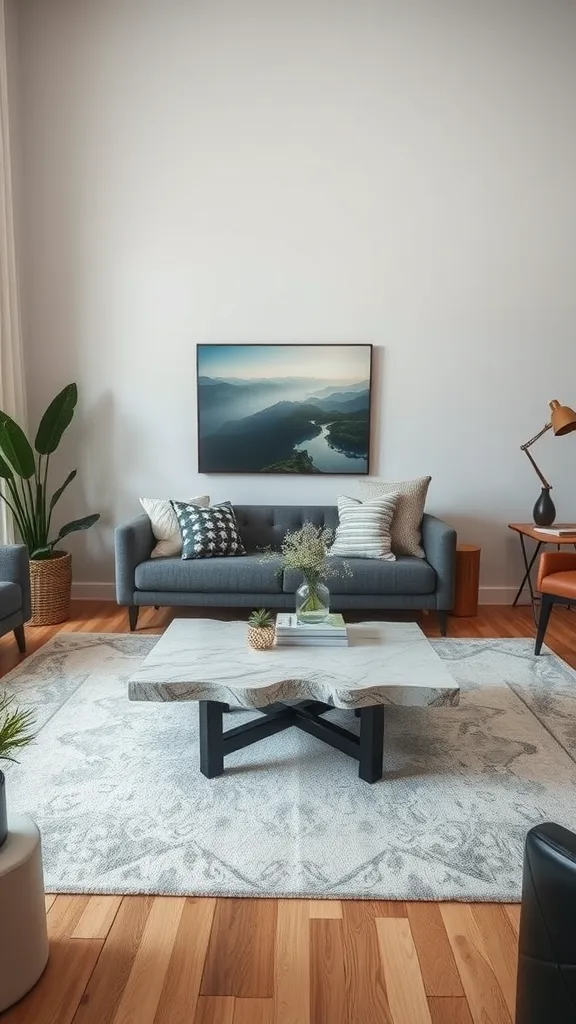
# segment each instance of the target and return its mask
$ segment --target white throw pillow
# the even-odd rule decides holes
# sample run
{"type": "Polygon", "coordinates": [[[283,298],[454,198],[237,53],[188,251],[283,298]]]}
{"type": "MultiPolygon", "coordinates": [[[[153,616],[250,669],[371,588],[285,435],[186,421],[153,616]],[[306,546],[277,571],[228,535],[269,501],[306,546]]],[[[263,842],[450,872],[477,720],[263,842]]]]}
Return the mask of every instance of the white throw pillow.
{"type": "MultiPolygon", "coordinates": [[[[140,502],[144,510],[150,519],[153,533],[157,543],[151,554],[152,558],[180,555],[182,548],[182,539],[178,520],[169,499],[153,499],[141,498],[140,502]]],[[[210,497],[206,494],[187,500],[187,504],[207,508],[210,504],[210,497]]]]}
{"type": "Polygon", "coordinates": [[[392,552],[390,529],[398,497],[398,493],[390,493],[363,503],[357,499],[341,495],[337,498],[339,517],[339,521],[334,542],[328,554],[347,557],[374,558],[395,561],[395,556],[392,552]]]}
{"type": "Polygon", "coordinates": [[[396,491],[399,495],[391,527],[392,549],[396,555],[408,555],[425,558],[425,553],[421,545],[421,525],[428,488],[431,480],[429,476],[401,482],[387,482],[380,480],[360,480],[360,493],[363,500],[372,498],[396,491]]]}

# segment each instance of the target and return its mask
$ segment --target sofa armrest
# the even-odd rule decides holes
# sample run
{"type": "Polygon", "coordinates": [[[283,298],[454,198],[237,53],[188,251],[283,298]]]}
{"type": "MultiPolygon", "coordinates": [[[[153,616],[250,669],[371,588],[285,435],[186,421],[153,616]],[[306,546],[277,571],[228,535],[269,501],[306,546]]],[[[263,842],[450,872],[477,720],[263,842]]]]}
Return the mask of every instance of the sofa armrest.
{"type": "Polygon", "coordinates": [[[428,514],[424,514],[421,525],[422,543],[426,555],[426,559],[436,572],[437,576],[437,587],[436,592],[437,606],[439,610],[450,611],[453,605],[457,538],[455,529],[437,518],[428,514]]]}
{"type": "Polygon", "coordinates": [[[0,546],[0,581],[18,584],[22,592],[22,610],[24,622],[29,621],[31,614],[29,557],[26,545],[19,544],[0,546]]]}
{"type": "Polygon", "coordinates": [[[115,567],[117,604],[122,605],[132,605],[134,601],[135,581],[135,570],[140,563],[149,559],[155,542],[149,517],[143,514],[117,527],[115,533],[115,567]]]}

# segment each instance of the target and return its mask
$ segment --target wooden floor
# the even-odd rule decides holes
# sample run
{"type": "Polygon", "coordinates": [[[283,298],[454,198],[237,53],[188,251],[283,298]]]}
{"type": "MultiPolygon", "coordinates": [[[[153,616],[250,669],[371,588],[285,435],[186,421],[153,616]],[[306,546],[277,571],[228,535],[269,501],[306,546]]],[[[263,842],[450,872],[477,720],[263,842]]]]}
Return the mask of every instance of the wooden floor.
{"type": "MultiPolygon", "coordinates": [[[[514,1018],[515,968],[519,909],[516,905],[410,903],[378,901],[324,901],[126,897],[46,896],[52,957],[41,981],[20,1004],[0,1016],[1,1024],[473,1024],[511,1024],[514,1018]]],[[[529,609],[485,607],[476,619],[450,619],[450,635],[466,637],[532,636],[534,629],[529,609]]],[[[125,614],[106,602],[78,602],[65,631],[126,631],[125,614]]],[[[547,642],[559,654],[576,667],[576,615],[566,609],[554,610],[547,642]]],[[[140,631],[159,632],[171,620],[170,612],[148,610],[141,614],[140,631]]],[[[0,675],[22,661],[9,637],[0,640],[0,675]]],[[[53,628],[27,629],[29,652],[36,650],[58,630],[53,628]]],[[[422,616],[421,623],[427,634],[437,635],[434,617],[422,616]]]]}

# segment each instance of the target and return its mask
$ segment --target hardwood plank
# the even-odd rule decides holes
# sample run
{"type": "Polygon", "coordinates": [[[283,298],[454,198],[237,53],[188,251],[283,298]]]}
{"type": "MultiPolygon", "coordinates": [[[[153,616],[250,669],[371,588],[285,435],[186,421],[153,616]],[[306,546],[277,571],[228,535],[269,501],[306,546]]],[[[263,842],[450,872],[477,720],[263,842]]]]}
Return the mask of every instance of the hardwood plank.
{"type": "MultiPolygon", "coordinates": [[[[465,997],[430,997],[428,1001],[432,1024],[473,1024],[468,1005],[465,997]]],[[[488,1019],[485,1024],[489,1024],[488,1019]]]]}
{"type": "Polygon", "coordinates": [[[495,974],[479,928],[469,905],[445,903],[441,905],[441,913],[454,954],[474,1024],[512,1024],[511,1017],[503,994],[495,974]]]}
{"type": "Polygon", "coordinates": [[[74,1024],[111,1024],[129,975],[153,901],[152,897],[135,896],[124,897],[74,1019],[74,1024]]]}
{"type": "Polygon", "coordinates": [[[308,900],[309,912],[310,919],[342,919],[342,906],[340,901],[336,900],[308,900]]]}
{"type": "Polygon", "coordinates": [[[58,895],[47,913],[47,922],[49,939],[57,939],[71,937],[77,925],[89,902],[89,896],[73,895],[58,895]]]}
{"type": "Polygon", "coordinates": [[[98,896],[91,896],[72,934],[73,938],[106,938],[109,932],[122,901],[122,896],[116,896],[100,895],[98,896]]]}
{"type": "Polygon", "coordinates": [[[59,938],[51,941],[49,962],[44,973],[36,985],[25,998],[1,1016],[2,1024],[71,1024],[87,983],[98,959],[103,945],[102,940],[73,940],[69,938],[59,938]]]}
{"type": "Polygon", "coordinates": [[[344,952],[341,920],[335,919],[311,919],[310,926],[310,974],[311,1018],[314,1024],[345,1024],[345,993],[344,952]]]}
{"type": "Polygon", "coordinates": [[[56,894],[45,894],[45,904],[46,912],[48,912],[52,906],[56,899],[56,894]]]}
{"type": "Polygon", "coordinates": [[[375,920],[368,905],[363,902],[345,901],[343,905],[343,935],[345,980],[346,1024],[393,1024],[386,995],[384,977],[381,966],[375,920]]]}
{"type": "Polygon", "coordinates": [[[276,904],[273,899],[218,899],[216,907],[201,988],[202,995],[228,995],[240,997],[272,997],[274,980],[274,937],[276,925],[276,904]]]}
{"type": "Polygon", "coordinates": [[[279,900],[278,904],[275,951],[275,985],[274,1024],[311,1024],[310,1007],[310,923],[309,912],[306,902],[302,900],[279,900]]]}
{"type": "Polygon", "coordinates": [[[373,918],[396,917],[407,918],[407,902],[399,900],[398,901],[390,900],[377,900],[369,899],[361,901],[364,913],[373,918]]]}
{"type": "Polygon", "coordinates": [[[502,905],[484,904],[473,905],[472,913],[480,932],[493,970],[505,999],[512,1021],[515,1015],[516,981],[518,946],[518,940],[510,919],[502,905]]]}
{"type": "Polygon", "coordinates": [[[113,1020],[117,1024],[153,1024],[176,937],[185,902],[183,897],[155,897],[119,1005],[113,1020]]]}
{"type": "Polygon", "coordinates": [[[233,1024],[273,1024],[274,1020],[274,1003],[273,999],[251,998],[246,999],[240,998],[235,998],[234,1005],[233,1024]]]}
{"type": "MultiPolygon", "coordinates": [[[[225,996],[199,996],[196,1013],[193,1019],[194,1024],[233,1024],[234,1008],[235,1001],[233,997],[225,996]]],[[[187,1020],[191,1021],[192,1017],[187,1020]]]]}
{"type": "Polygon", "coordinates": [[[377,932],[389,1006],[394,1024],[403,1024],[408,1021],[412,1024],[432,1024],[417,954],[413,939],[409,921],[401,918],[378,918],[376,922],[377,932]]]}
{"type": "Polygon", "coordinates": [[[519,932],[520,920],[521,904],[505,904],[504,908],[515,932],[518,937],[519,932]]]}
{"type": "Polygon", "coordinates": [[[196,899],[188,898],[185,903],[157,1011],[153,1024],[188,1024],[193,1017],[196,1009],[202,979],[202,975],[216,904],[216,899],[196,899]]]}
{"type": "Polygon", "coordinates": [[[408,903],[408,917],[427,996],[447,997],[451,996],[458,997],[464,994],[456,964],[438,905],[427,902],[408,903]]]}

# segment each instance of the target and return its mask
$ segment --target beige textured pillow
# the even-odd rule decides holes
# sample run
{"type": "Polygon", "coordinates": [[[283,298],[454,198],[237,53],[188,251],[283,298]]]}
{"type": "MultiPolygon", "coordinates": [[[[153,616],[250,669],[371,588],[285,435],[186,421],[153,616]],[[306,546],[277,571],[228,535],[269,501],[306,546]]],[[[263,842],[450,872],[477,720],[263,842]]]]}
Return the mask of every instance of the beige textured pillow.
{"type": "Polygon", "coordinates": [[[409,555],[425,558],[425,553],[421,545],[421,524],[428,489],[431,479],[430,475],[412,480],[400,482],[387,482],[380,480],[359,480],[362,501],[393,492],[398,492],[398,499],[391,526],[391,550],[397,555],[409,555]]]}
{"type": "MultiPolygon", "coordinates": [[[[141,498],[140,503],[150,519],[153,533],[157,543],[151,554],[152,558],[172,556],[180,554],[182,550],[182,537],[178,521],[169,499],[157,499],[141,498]]],[[[210,496],[202,495],[189,500],[186,504],[206,507],[210,506],[210,496]]]]}

